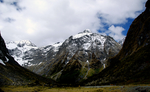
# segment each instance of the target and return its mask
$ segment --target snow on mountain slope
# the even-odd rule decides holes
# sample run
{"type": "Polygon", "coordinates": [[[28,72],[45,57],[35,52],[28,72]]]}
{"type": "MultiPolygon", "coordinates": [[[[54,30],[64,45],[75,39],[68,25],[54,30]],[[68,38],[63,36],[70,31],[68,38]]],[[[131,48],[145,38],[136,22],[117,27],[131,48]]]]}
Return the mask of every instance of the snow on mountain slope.
{"type": "Polygon", "coordinates": [[[13,41],[7,42],[5,43],[10,45],[8,45],[9,49],[13,49],[17,46],[16,45],[19,47],[29,46],[30,47],[36,47],[36,45],[35,45],[29,41],[27,40],[23,40],[19,41],[13,41]]]}
{"type": "Polygon", "coordinates": [[[77,34],[73,36],[73,39],[76,39],[82,37],[86,35],[88,35],[92,34],[90,30],[88,29],[84,30],[84,31],[77,34]]]}
{"type": "MultiPolygon", "coordinates": [[[[121,49],[121,45],[116,42],[112,37],[108,36],[104,36],[100,34],[94,33],[93,33],[89,30],[84,30],[84,31],[72,36],[71,36],[62,43],[62,45],[60,45],[58,52],[54,56],[53,58],[49,58],[52,54],[48,56],[48,61],[46,62],[42,65],[35,68],[34,67],[34,72],[35,72],[42,75],[49,76],[54,74],[58,75],[55,73],[60,73],[64,68],[67,69],[68,64],[72,65],[72,66],[69,67],[73,67],[73,62],[78,61],[75,63],[79,64],[79,63],[83,66],[82,64],[85,64],[85,62],[89,61],[89,67],[94,69],[101,68],[101,69],[106,68],[107,64],[108,63],[104,61],[108,59],[108,58],[113,56],[117,54],[120,50],[121,49]]],[[[56,78],[52,77],[55,79],[58,79],[56,78]]],[[[83,76],[85,76],[84,74],[83,76]]]]}
{"type": "Polygon", "coordinates": [[[70,55],[69,59],[70,58],[79,50],[83,50],[81,51],[85,50],[85,52],[91,51],[92,52],[96,52],[96,50],[102,52],[104,51],[106,46],[110,44],[105,44],[108,42],[114,44],[115,44],[114,47],[115,49],[117,46],[120,47],[116,42],[115,40],[111,40],[113,39],[107,36],[104,36],[96,33],[92,33],[88,30],[84,30],[84,32],[80,32],[79,34],[72,36],[71,36],[67,39],[65,41],[60,48],[60,51],[57,53],[65,52],[69,52],[69,57],[70,55]],[[66,51],[61,51],[64,50],[66,51]],[[107,40],[108,39],[110,40],[107,40]]]}
{"type": "Polygon", "coordinates": [[[4,65],[6,64],[0,59],[0,63],[4,65]]]}
{"type": "MultiPolygon", "coordinates": [[[[35,46],[37,45],[35,45],[29,41],[25,40],[21,40],[23,41],[16,41],[6,42],[6,45],[9,50],[10,54],[14,57],[17,62],[21,65],[29,61],[29,60],[30,59],[26,60],[22,58],[24,57],[26,52],[32,49],[37,49],[39,48],[35,46]]],[[[31,58],[30,60],[32,60],[31,58]]]]}
{"type": "Polygon", "coordinates": [[[125,40],[125,38],[124,38],[118,42],[122,47],[125,40]]]}
{"type": "Polygon", "coordinates": [[[53,47],[54,52],[55,52],[59,51],[59,47],[63,44],[59,42],[58,42],[54,44],[53,47]]]}
{"type": "Polygon", "coordinates": [[[112,37],[108,36],[104,36],[100,34],[94,33],[93,33],[88,29],[85,30],[75,35],[71,36],[62,43],[55,43],[54,45],[50,45],[43,47],[38,47],[29,41],[23,41],[7,42],[7,46],[11,55],[15,58],[18,63],[34,72],[43,76],[52,77],[56,80],[63,75],[68,72],[72,72],[70,70],[74,71],[74,69],[79,70],[84,66],[85,70],[84,73],[79,76],[77,76],[78,79],[82,79],[82,76],[86,76],[86,78],[90,76],[89,71],[87,70],[93,69],[95,73],[99,72],[94,70],[101,70],[107,67],[107,63],[106,60],[111,57],[112,57],[117,54],[120,50],[121,49],[121,45],[116,42],[112,37]],[[88,65],[87,63],[85,67],[85,62],[86,64],[88,60],[88,65]],[[54,75],[60,75],[59,77],[54,75]]]}
{"type": "Polygon", "coordinates": [[[40,47],[40,48],[35,45],[31,42],[26,40],[21,40],[23,41],[16,41],[6,42],[6,45],[9,50],[10,54],[12,55],[19,64],[24,66],[25,65],[31,65],[40,64],[40,61],[41,63],[43,59],[44,61],[44,58],[50,50],[54,50],[52,51],[57,52],[59,48],[59,45],[61,45],[61,43],[57,43],[53,45],[51,45],[44,47],[40,47]]]}

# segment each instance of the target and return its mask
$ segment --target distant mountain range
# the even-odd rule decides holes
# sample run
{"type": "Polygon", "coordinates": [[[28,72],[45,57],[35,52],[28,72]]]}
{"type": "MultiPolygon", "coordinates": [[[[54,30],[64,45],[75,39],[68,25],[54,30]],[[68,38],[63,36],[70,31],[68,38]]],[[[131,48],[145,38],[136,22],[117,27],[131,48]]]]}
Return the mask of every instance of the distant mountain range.
{"type": "Polygon", "coordinates": [[[53,45],[49,45],[44,47],[40,47],[40,48],[35,45],[31,42],[27,40],[23,40],[21,41],[16,41],[6,42],[6,45],[9,50],[9,52],[15,59],[20,65],[24,66],[28,65],[26,66],[30,66],[38,64],[46,59],[47,53],[51,52],[54,56],[54,53],[58,51],[59,47],[59,45],[61,45],[61,43],[59,43],[59,42],[53,45]],[[31,62],[33,63],[30,63],[31,62]]]}
{"type": "Polygon", "coordinates": [[[67,75],[63,73],[68,73],[64,71],[73,71],[72,70],[68,70],[69,67],[74,67],[73,72],[74,71],[76,67],[78,67],[80,72],[77,76],[75,80],[79,80],[84,79],[96,73],[98,73],[102,70],[107,67],[107,63],[106,60],[111,57],[115,56],[120,50],[121,49],[121,45],[116,42],[112,37],[108,36],[104,36],[96,33],[93,33],[88,29],[85,30],[73,36],[71,36],[62,43],[57,43],[53,45],[49,45],[44,47],[36,47],[32,42],[24,40],[25,41],[15,42],[7,42],[6,44],[9,49],[9,52],[15,59],[17,61],[23,66],[29,69],[34,72],[43,76],[50,77],[55,80],[57,80],[62,79],[63,76],[60,75],[67,75]],[[78,66],[74,66],[76,63],[78,66]]]}

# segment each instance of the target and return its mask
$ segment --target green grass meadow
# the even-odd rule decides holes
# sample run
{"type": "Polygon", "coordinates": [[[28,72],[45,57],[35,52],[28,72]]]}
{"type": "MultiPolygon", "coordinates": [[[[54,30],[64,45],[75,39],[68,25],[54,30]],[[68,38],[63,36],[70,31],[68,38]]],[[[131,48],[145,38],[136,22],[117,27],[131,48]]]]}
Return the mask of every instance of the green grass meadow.
{"type": "Polygon", "coordinates": [[[123,86],[109,86],[98,88],[92,87],[94,88],[79,87],[66,87],[56,88],[58,87],[54,88],[49,87],[37,86],[32,87],[24,86],[9,86],[1,87],[1,90],[5,92],[140,92],[136,90],[138,89],[139,91],[141,88],[141,92],[142,90],[146,90],[142,92],[150,92],[150,85],[125,85],[123,86]]]}

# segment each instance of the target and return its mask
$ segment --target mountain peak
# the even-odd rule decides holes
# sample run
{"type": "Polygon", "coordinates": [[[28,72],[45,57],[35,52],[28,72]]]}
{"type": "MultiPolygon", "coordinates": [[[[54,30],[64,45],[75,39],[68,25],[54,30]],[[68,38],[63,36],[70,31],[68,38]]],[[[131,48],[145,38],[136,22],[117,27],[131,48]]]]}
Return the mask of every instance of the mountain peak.
{"type": "Polygon", "coordinates": [[[37,46],[30,41],[26,40],[22,40],[20,41],[15,41],[15,43],[17,43],[19,47],[22,47],[26,45],[27,46],[31,46],[35,47],[37,46]]]}
{"type": "Polygon", "coordinates": [[[26,45],[26,46],[30,46],[35,47],[37,46],[30,41],[26,40],[21,40],[19,41],[7,41],[6,44],[16,44],[20,47],[22,47],[26,45]]]}
{"type": "Polygon", "coordinates": [[[82,32],[85,33],[92,33],[90,29],[86,29],[82,32]]]}
{"type": "Polygon", "coordinates": [[[89,35],[93,33],[89,30],[91,29],[85,29],[84,31],[77,34],[73,36],[73,39],[76,39],[82,37],[86,35],[89,35]]]}
{"type": "Polygon", "coordinates": [[[93,33],[92,32],[90,29],[86,29],[82,32],[77,33],[80,34],[89,33],[93,33]]]}

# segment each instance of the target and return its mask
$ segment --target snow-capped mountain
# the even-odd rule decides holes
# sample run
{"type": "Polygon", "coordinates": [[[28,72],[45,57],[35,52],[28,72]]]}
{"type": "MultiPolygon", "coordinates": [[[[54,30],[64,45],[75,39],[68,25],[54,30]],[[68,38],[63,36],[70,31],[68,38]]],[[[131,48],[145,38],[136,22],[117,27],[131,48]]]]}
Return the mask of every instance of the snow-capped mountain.
{"type": "MultiPolygon", "coordinates": [[[[94,54],[98,57],[96,58],[100,58],[100,60],[108,58],[107,57],[108,54],[109,56],[109,52],[111,49],[117,53],[120,49],[120,45],[114,40],[112,40],[114,39],[108,36],[104,36],[96,33],[93,33],[88,30],[84,30],[84,32],[80,32],[79,34],[72,36],[71,36],[66,40],[65,41],[62,45],[61,47],[60,45],[60,49],[58,53],[59,54],[63,53],[61,52],[66,52],[68,53],[68,57],[66,58],[70,59],[76,52],[83,52],[85,56],[89,57],[88,56],[88,54],[91,53],[96,53],[94,54]],[[106,52],[105,54],[103,53],[106,52]]],[[[87,61],[86,59],[85,61],[87,61]]]]}
{"type": "Polygon", "coordinates": [[[6,45],[9,50],[10,54],[14,57],[16,61],[19,61],[17,62],[21,65],[29,61],[29,58],[27,61],[24,57],[26,52],[27,52],[32,49],[37,49],[36,45],[35,45],[29,41],[25,40],[21,40],[23,41],[16,41],[6,42],[6,45]]]}
{"type": "Polygon", "coordinates": [[[9,42],[8,41],[7,46],[11,54],[19,63],[20,64],[34,72],[43,76],[51,77],[52,78],[56,80],[64,80],[65,77],[62,77],[65,75],[70,72],[71,73],[75,73],[73,72],[77,70],[80,71],[84,68],[84,71],[78,75],[77,74],[75,79],[69,79],[78,81],[84,78],[86,78],[92,75],[93,74],[97,73],[107,67],[107,63],[106,60],[111,57],[115,56],[120,50],[121,49],[121,45],[116,42],[112,37],[108,36],[104,36],[100,34],[94,33],[93,33],[88,29],[85,30],[75,35],[71,36],[62,43],[57,43],[53,45],[49,45],[44,47],[39,48],[35,46],[35,45],[28,41],[13,42],[9,42]],[[91,75],[89,72],[92,68],[93,73],[91,75]]]}
{"type": "MultiPolygon", "coordinates": [[[[60,78],[61,80],[61,75],[65,75],[64,72],[67,71],[69,72],[70,70],[71,69],[75,70],[73,69],[84,67],[86,71],[86,73],[82,73],[84,74],[77,77],[76,78],[82,79],[84,76],[84,78],[89,77],[88,73],[89,69],[96,69],[100,71],[101,70],[105,68],[106,68],[107,64],[106,60],[111,57],[115,56],[120,50],[121,49],[121,45],[116,42],[113,38],[109,36],[105,36],[95,33],[93,33],[89,30],[84,30],[84,31],[72,36],[71,36],[67,39],[61,44],[57,47],[57,44],[56,46],[58,53],[57,51],[54,55],[50,50],[45,61],[40,64],[40,65],[29,67],[28,68],[33,71],[41,75],[46,75],[44,76],[50,77],[56,80],[60,78]],[[70,67],[69,69],[68,71],[68,67],[70,67]],[[89,66],[89,68],[86,67],[89,66]],[[86,62],[88,61],[89,63],[86,62]],[[75,68],[71,68],[72,67],[73,67],[75,68]],[[78,66],[75,66],[76,65],[78,66]]],[[[97,71],[93,72],[96,73],[97,73],[97,71]]]]}
{"type": "Polygon", "coordinates": [[[6,42],[6,45],[9,50],[9,52],[15,59],[19,64],[23,66],[30,65],[35,65],[40,63],[41,62],[45,60],[45,58],[50,51],[53,51],[53,53],[57,52],[59,47],[60,44],[61,46],[61,43],[57,43],[53,45],[51,45],[44,47],[40,47],[42,48],[37,47],[36,45],[31,42],[26,40],[21,40],[23,41],[16,41],[6,42]]]}

